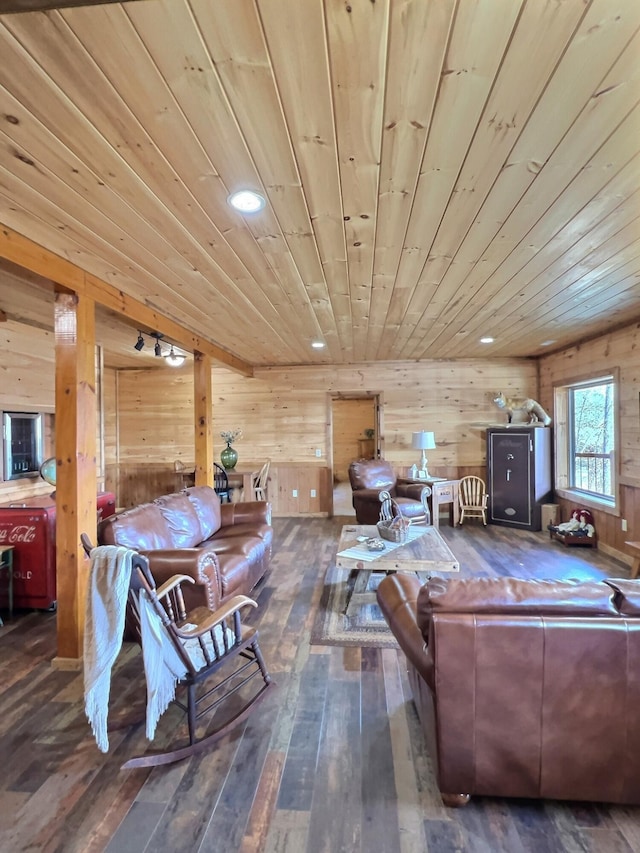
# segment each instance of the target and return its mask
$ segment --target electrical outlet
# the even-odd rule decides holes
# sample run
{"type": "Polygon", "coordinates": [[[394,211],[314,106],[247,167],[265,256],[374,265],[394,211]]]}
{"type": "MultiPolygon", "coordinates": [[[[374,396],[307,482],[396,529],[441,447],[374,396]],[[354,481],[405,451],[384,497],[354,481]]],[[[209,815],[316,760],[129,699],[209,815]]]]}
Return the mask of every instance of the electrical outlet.
{"type": "Polygon", "coordinates": [[[311,498],[315,498],[316,496],[316,491],[315,489],[311,489],[310,492],[310,496],[311,498]]]}
{"type": "Polygon", "coordinates": [[[316,448],[315,451],[315,456],[319,458],[321,458],[322,454],[322,452],[321,448],[316,448]]]}
{"type": "Polygon", "coordinates": [[[297,498],[298,496],[298,491],[297,489],[293,489],[292,492],[292,497],[297,498]]]}
{"type": "Polygon", "coordinates": [[[622,532],[627,532],[628,527],[627,526],[627,521],[626,519],[622,519],[621,522],[621,528],[622,532]]]}

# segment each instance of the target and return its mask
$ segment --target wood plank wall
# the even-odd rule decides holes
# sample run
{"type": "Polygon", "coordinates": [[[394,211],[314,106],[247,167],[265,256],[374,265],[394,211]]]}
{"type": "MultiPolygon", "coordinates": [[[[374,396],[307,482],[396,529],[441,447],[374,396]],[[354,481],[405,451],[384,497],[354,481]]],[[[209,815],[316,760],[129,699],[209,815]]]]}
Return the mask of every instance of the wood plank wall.
{"type": "MultiPolygon", "coordinates": [[[[553,414],[553,385],[618,367],[620,376],[621,515],[628,521],[628,532],[621,531],[620,516],[594,511],[601,546],[624,552],[624,540],[640,539],[640,327],[636,324],[626,329],[539,360],[450,360],[323,368],[304,367],[259,369],[250,380],[220,368],[213,368],[213,426],[216,458],[224,446],[219,431],[241,427],[244,435],[237,443],[240,470],[259,467],[265,459],[272,458],[270,494],[276,514],[325,514],[331,493],[331,398],[379,393],[383,404],[383,454],[402,474],[416,459],[410,443],[413,430],[434,429],[438,448],[429,454],[429,469],[436,475],[451,477],[485,473],[485,426],[506,421],[491,400],[500,389],[510,396],[536,396],[545,409],[553,414]],[[315,457],[315,448],[321,448],[322,458],[315,457]]],[[[189,466],[194,462],[193,425],[193,381],[190,361],[181,370],[105,370],[103,376],[106,489],[115,491],[119,505],[133,505],[181,486],[172,465],[177,458],[189,466]]],[[[52,333],[11,321],[2,324],[3,382],[0,388],[0,409],[53,412],[55,371],[52,333]]],[[[36,478],[0,482],[0,504],[51,492],[51,486],[36,478]]],[[[53,432],[48,428],[48,456],[53,453],[53,432]]],[[[559,500],[565,518],[572,507],[559,500]]]]}
{"type": "MultiPolygon", "coordinates": [[[[540,402],[547,411],[553,412],[555,386],[566,384],[576,380],[605,374],[617,368],[619,372],[619,432],[620,512],[615,514],[591,508],[600,544],[616,551],[624,552],[624,541],[640,540],[640,323],[540,359],[540,402]],[[622,531],[621,518],[627,519],[628,531],[622,531]]],[[[562,520],[567,520],[577,504],[558,498],[562,520]]]]}
{"type": "MultiPolygon", "coordinates": [[[[15,321],[9,320],[2,323],[2,381],[0,385],[0,411],[37,412],[51,413],[45,418],[44,431],[44,459],[54,454],[53,414],[55,406],[55,376],[54,337],[53,333],[30,327],[15,321]]],[[[52,487],[39,477],[22,478],[3,482],[0,476],[0,503],[4,504],[51,493],[52,487]]],[[[0,461],[2,451],[0,446],[0,461]]]]}
{"type": "MultiPolygon", "coordinates": [[[[213,369],[213,407],[214,451],[217,458],[224,445],[219,432],[241,427],[243,434],[234,446],[239,452],[238,469],[258,468],[267,457],[272,460],[270,493],[275,515],[327,513],[330,503],[332,400],[339,397],[380,394],[384,410],[383,455],[402,472],[416,462],[416,453],[411,447],[411,432],[421,429],[434,429],[438,448],[429,454],[429,470],[436,475],[455,477],[469,473],[484,474],[486,425],[507,422],[491,401],[500,389],[510,395],[537,395],[537,365],[533,360],[501,360],[437,361],[319,368],[307,367],[257,369],[254,378],[245,378],[221,368],[213,369]],[[316,448],[321,448],[321,458],[315,456],[316,448]]],[[[124,505],[134,505],[143,481],[152,491],[161,487],[159,462],[171,468],[176,458],[190,465],[194,461],[192,416],[193,404],[191,372],[184,367],[179,371],[118,371],[117,399],[107,405],[118,412],[118,457],[107,459],[109,471],[117,462],[119,484],[136,484],[136,498],[118,491],[118,501],[124,505]]],[[[352,451],[357,454],[357,440],[352,451]]]]}

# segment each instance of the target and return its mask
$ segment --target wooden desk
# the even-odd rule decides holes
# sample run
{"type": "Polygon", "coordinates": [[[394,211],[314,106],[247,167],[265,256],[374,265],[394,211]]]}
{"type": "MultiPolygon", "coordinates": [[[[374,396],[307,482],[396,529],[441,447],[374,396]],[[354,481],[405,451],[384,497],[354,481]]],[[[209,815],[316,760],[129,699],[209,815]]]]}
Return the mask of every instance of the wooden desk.
{"type": "Polygon", "coordinates": [[[429,478],[423,479],[417,478],[403,477],[402,479],[409,480],[414,483],[419,483],[430,487],[432,491],[431,500],[431,507],[432,523],[435,528],[439,527],[439,508],[441,504],[452,503],[452,522],[453,526],[457,526],[459,519],[459,480],[442,480],[429,478]]]}

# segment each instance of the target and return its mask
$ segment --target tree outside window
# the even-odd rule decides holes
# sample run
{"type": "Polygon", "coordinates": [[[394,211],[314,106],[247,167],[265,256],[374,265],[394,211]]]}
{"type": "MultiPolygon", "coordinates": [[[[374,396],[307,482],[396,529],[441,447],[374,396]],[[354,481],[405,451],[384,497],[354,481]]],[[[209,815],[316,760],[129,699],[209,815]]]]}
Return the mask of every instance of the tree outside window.
{"type": "Polygon", "coordinates": [[[615,425],[614,384],[613,377],[607,377],[588,384],[584,383],[568,387],[569,421],[569,438],[570,488],[590,493],[595,496],[611,500],[614,498],[614,481],[615,425]]]}

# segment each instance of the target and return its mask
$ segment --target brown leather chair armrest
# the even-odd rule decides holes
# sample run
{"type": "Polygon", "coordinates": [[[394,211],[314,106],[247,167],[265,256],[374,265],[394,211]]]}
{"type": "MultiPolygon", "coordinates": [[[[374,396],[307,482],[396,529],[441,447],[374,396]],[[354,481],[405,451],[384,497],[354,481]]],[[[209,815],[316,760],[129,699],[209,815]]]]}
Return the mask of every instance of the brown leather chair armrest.
{"type": "Polygon", "coordinates": [[[396,482],[395,491],[398,496],[410,498],[421,502],[425,505],[427,505],[427,499],[431,494],[431,490],[429,486],[424,485],[417,483],[409,483],[400,479],[396,482]]]}
{"type": "Polygon", "coordinates": [[[398,573],[386,577],[380,584],[377,591],[377,600],[387,622],[409,662],[413,665],[431,689],[434,689],[433,676],[434,668],[432,658],[423,638],[416,619],[417,612],[416,603],[421,584],[420,580],[414,575],[398,573]]]}
{"type": "Polygon", "coordinates": [[[222,586],[217,555],[211,550],[195,548],[178,549],[142,550],[138,553],[148,558],[150,569],[157,586],[161,585],[174,575],[181,574],[193,578],[198,589],[188,590],[189,598],[201,598],[200,603],[212,610],[218,609],[222,596],[222,586]]]}
{"type": "Polygon", "coordinates": [[[271,503],[267,501],[254,501],[252,502],[224,503],[220,505],[221,517],[221,527],[227,527],[235,524],[248,523],[266,524],[271,526],[272,520],[271,503]]]}
{"type": "Polygon", "coordinates": [[[379,503],[379,497],[381,489],[376,488],[372,489],[364,488],[352,492],[352,497],[355,497],[358,501],[367,502],[379,503]]]}

